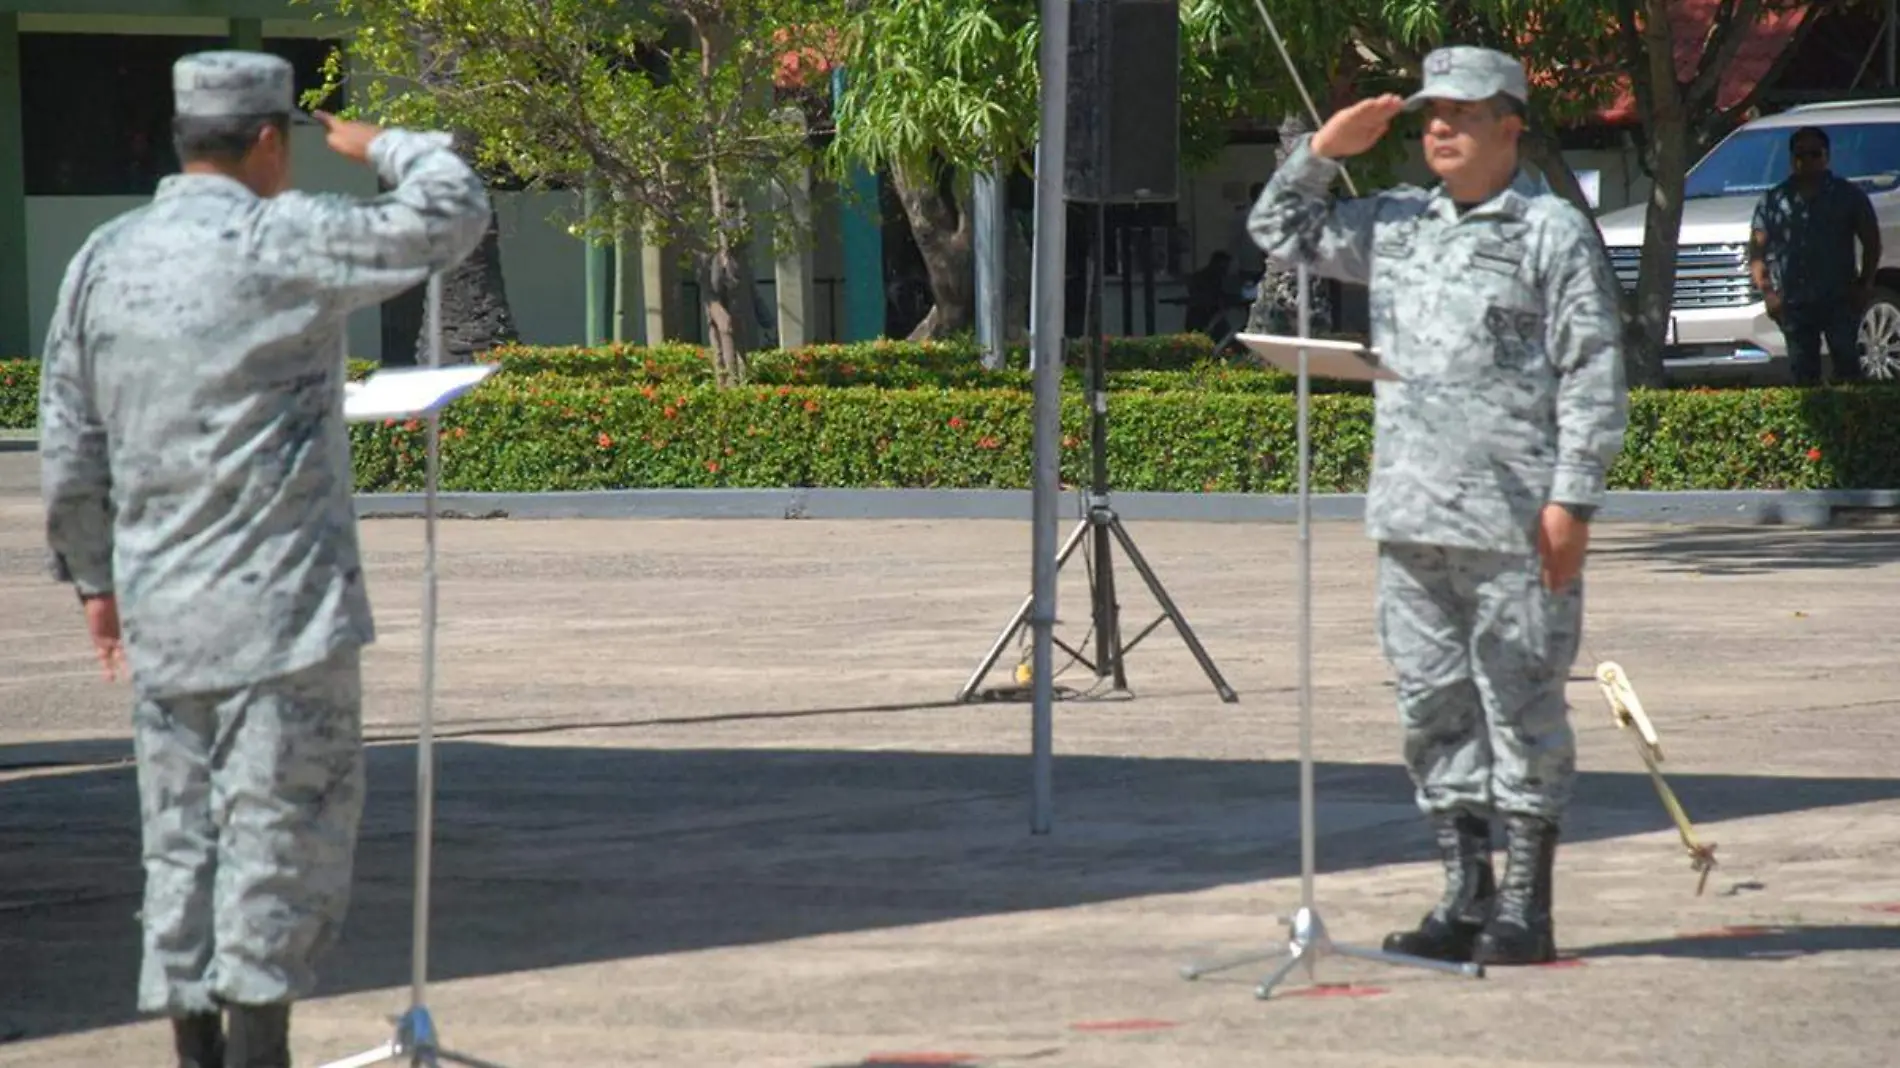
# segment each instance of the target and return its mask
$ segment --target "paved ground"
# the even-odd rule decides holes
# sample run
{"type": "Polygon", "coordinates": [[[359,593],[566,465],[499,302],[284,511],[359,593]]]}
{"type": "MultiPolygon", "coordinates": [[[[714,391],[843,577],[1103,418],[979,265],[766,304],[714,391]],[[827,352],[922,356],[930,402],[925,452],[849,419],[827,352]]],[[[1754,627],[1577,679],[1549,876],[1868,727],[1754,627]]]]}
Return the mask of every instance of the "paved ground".
{"type": "MultiPolygon", "coordinates": [[[[835,1068],[857,1065],[1223,1066],[1281,1061],[1362,1068],[1474,1065],[1839,1066],[1881,1063],[1900,1038],[1889,1004],[1900,971],[1899,668],[1889,650],[1900,532],[1606,528],[1592,570],[1588,658],[1622,661],[1664,730],[1675,786],[1724,861],[1702,898],[1648,779],[1587,678],[1572,686],[1586,772],[1558,873],[1564,967],[1496,972],[1477,982],[1336,960],[1276,1001],[1251,996],[1265,963],[1187,984],[1179,965],[1280,940],[1275,915],[1299,903],[1292,531],[1265,525],[1143,523],[1130,529],[1242,698],[1225,706],[1165,626],[1130,656],[1132,696],[1058,705],[1055,832],[1029,835],[1028,707],[1014,702],[947,705],[1027,588],[1028,530],[1017,522],[459,522],[443,526],[439,827],[431,1004],[449,1043],[512,1068],[638,1064],[835,1068]]],[[[31,454],[0,454],[0,965],[0,1021],[27,1034],[0,1048],[0,1065],[166,1064],[166,1032],[132,1013],[140,879],[123,692],[96,680],[70,594],[42,580],[31,454]]],[[[1417,916],[1437,887],[1396,754],[1389,690],[1371,638],[1369,552],[1353,526],[1323,525],[1315,536],[1320,903],[1336,937],[1364,945],[1417,916]]],[[[382,640],[368,655],[372,782],[351,924],[319,997],[298,1007],[295,1052],[304,1066],[379,1043],[407,1001],[421,526],[381,520],[364,525],[382,640]]],[[[1087,625],[1080,561],[1065,574],[1063,637],[1079,641],[1087,625]]],[[[1154,619],[1153,603],[1118,559],[1127,629],[1154,619]]],[[[1095,680],[1075,667],[1060,681],[1086,691],[1095,680]]]]}

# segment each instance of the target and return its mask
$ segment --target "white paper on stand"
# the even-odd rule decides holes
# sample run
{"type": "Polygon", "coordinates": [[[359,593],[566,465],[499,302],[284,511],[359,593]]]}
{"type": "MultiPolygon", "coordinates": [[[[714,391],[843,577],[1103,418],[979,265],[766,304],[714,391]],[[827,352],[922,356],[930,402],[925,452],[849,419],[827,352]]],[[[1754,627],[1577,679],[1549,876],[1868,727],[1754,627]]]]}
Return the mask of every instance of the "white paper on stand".
{"type": "Polygon", "coordinates": [[[500,368],[497,364],[473,363],[439,368],[408,368],[379,371],[364,382],[346,384],[345,415],[347,421],[356,422],[426,415],[445,406],[473,388],[500,368]]]}
{"type": "Polygon", "coordinates": [[[1298,372],[1299,350],[1307,349],[1307,368],[1309,377],[1361,381],[1379,380],[1398,381],[1400,376],[1378,364],[1376,356],[1365,346],[1356,342],[1291,336],[1239,333],[1235,338],[1276,367],[1294,374],[1298,372]]]}

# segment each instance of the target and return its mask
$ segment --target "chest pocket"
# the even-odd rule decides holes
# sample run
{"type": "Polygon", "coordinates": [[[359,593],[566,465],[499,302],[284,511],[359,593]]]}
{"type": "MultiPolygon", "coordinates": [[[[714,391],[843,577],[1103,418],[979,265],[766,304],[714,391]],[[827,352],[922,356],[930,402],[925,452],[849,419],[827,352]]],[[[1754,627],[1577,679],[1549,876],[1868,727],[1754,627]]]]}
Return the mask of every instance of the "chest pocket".
{"type": "Polygon", "coordinates": [[[1481,291],[1485,333],[1490,338],[1493,361],[1501,369],[1519,371],[1532,367],[1541,359],[1544,347],[1545,318],[1530,273],[1525,246],[1520,242],[1481,240],[1473,247],[1470,258],[1471,282],[1481,291]]]}

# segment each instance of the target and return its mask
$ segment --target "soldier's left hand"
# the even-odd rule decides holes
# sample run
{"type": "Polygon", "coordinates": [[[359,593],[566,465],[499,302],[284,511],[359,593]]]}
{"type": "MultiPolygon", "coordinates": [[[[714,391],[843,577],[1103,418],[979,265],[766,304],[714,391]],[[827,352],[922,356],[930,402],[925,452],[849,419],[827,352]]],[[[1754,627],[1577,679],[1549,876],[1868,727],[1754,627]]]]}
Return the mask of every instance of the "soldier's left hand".
{"type": "Polygon", "coordinates": [[[1549,504],[1542,510],[1538,535],[1538,548],[1542,563],[1542,575],[1545,586],[1554,591],[1566,588],[1577,579],[1582,569],[1589,539],[1589,524],[1558,504],[1549,504]]]}
{"type": "Polygon", "coordinates": [[[107,595],[85,599],[85,611],[90,635],[107,682],[115,682],[125,674],[124,656],[121,640],[120,625],[115,596],[107,595]]]}

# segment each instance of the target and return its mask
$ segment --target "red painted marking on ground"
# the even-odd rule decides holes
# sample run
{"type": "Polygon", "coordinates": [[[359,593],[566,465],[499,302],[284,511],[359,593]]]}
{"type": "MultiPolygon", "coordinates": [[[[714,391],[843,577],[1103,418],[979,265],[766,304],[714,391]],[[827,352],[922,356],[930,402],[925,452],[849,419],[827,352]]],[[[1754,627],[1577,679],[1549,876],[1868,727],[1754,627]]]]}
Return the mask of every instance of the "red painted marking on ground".
{"type": "Polygon", "coordinates": [[[1348,984],[1322,984],[1286,992],[1278,997],[1309,997],[1316,998],[1377,996],[1388,992],[1386,988],[1348,984]]]}
{"type": "Polygon", "coordinates": [[[1884,904],[1873,904],[1862,906],[1868,911],[1887,913],[1900,913],[1900,903],[1886,903],[1884,904]]]}
{"type": "Polygon", "coordinates": [[[1763,926],[1730,925],[1719,928],[1685,934],[1679,937],[1686,938],[1712,939],[1750,937],[1773,933],[1777,928],[1763,926]]]}
{"type": "Polygon", "coordinates": [[[1177,1022],[1152,1019],[1131,1019],[1125,1020],[1091,1021],[1070,1024],[1072,1030],[1096,1032],[1117,1032],[1163,1030],[1178,1026],[1177,1022]]]}

